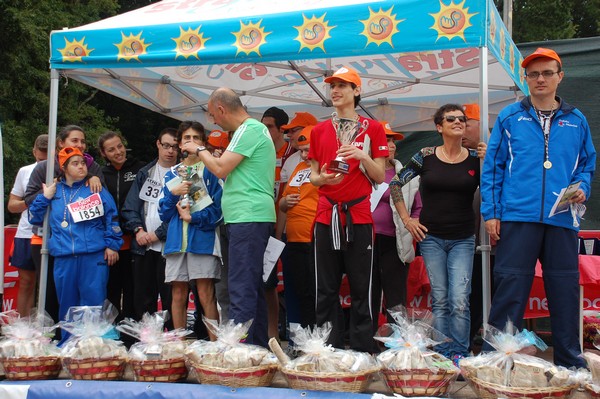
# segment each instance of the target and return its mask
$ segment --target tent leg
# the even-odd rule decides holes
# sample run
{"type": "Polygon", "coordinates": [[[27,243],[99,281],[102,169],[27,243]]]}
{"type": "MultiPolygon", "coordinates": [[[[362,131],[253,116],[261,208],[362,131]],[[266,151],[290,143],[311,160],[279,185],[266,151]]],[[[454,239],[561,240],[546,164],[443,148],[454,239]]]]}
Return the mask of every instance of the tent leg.
{"type": "MultiPolygon", "coordinates": [[[[490,237],[486,231],[484,222],[481,218],[479,235],[482,258],[482,307],[483,321],[484,327],[488,322],[489,313],[491,306],[491,284],[490,261],[491,246],[490,245],[490,237]]],[[[479,60],[480,82],[479,98],[480,110],[480,140],[487,144],[489,137],[489,111],[488,80],[488,48],[484,46],[480,48],[479,60]]],[[[483,168],[483,160],[480,160],[480,168],[483,168]]]]}
{"type": "MultiPolygon", "coordinates": [[[[57,114],[58,106],[59,72],[55,69],[51,69],[49,114],[48,133],[48,157],[46,177],[46,185],[52,184],[54,177],[54,165],[56,142],[57,114]]],[[[38,311],[42,313],[45,309],[45,304],[47,285],[48,261],[48,229],[49,218],[47,212],[44,219],[42,239],[41,262],[38,301],[38,311]]]]}

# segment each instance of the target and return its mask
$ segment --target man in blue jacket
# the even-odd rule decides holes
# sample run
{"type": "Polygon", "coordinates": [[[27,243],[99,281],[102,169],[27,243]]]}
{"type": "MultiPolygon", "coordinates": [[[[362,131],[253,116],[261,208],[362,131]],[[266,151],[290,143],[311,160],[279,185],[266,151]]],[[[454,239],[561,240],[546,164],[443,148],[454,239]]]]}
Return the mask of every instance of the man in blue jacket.
{"type": "Polygon", "coordinates": [[[495,290],[488,323],[502,330],[509,319],[520,329],[534,275],[537,258],[541,261],[551,321],[555,364],[567,367],[585,367],[579,342],[579,284],[577,232],[584,208],[583,203],[589,198],[591,181],[595,170],[596,154],[586,119],[580,111],[556,95],[557,88],[564,76],[560,58],[552,49],[539,48],[522,62],[531,95],[518,103],[511,104],[500,112],[490,138],[481,178],[482,212],[487,231],[493,239],[498,240],[494,273],[495,290]],[[557,209],[553,209],[563,189],[571,192],[557,209]]]}

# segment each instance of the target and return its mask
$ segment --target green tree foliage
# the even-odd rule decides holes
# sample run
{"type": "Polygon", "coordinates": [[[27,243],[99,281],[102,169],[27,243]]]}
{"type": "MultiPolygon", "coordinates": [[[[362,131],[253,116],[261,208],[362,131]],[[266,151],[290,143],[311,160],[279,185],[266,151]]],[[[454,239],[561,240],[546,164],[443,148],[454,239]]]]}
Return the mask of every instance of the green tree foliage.
{"type": "MultiPolygon", "coordinates": [[[[49,104],[49,33],[53,30],[77,26],[111,16],[118,12],[118,4],[116,0],[61,1],[57,0],[2,0],[0,4],[0,48],[2,48],[3,62],[0,71],[0,120],[2,126],[4,154],[5,198],[7,198],[18,168],[32,162],[31,148],[36,136],[47,131],[49,104]]],[[[116,121],[112,118],[106,117],[102,109],[97,109],[86,101],[92,94],[93,90],[75,82],[68,82],[67,86],[61,86],[58,119],[59,126],[69,123],[76,123],[89,128],[92,132],[103,127],[113,127],[116,121]]]]}
{"type": "Polygon", "coordinates": [[[575,37],[591,37],[600,35],[600,0],[573,0],[573,10],[572,14],[574,18],[574,23],[576,31],[575,37]]]}
{"type": "MultiPolygon", "coordinates": [[[[517,43],[523,43],[537,41],[565,39],[574,38],[591,37],[600,35],[600,0],[513,0],[513,40],[517,43]]],[[[496,6],[501,14],[504,6],[504,0],[494,0],[496,6]]]]}
{"type": "Polygon", "coordinates": [[[573,38],[576,32],[572,14],[573,0],[520,0],[514,1],[513,8],[513,39],[516,43],[573,38]]]}

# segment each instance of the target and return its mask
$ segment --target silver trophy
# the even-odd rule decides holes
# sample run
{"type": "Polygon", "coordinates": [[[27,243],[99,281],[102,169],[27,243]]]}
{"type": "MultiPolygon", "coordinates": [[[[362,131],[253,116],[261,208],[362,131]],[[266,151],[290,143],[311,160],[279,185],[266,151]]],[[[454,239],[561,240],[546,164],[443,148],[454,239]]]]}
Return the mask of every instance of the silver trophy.
{"type": "MultiPolygon", "coordinates": [[[[177,173],[180,178],[184,181],[193,181],[193,178],[196,173],[196,169],[191,166],[183,165],[185,164],[180,164],[177,168],[177,173]]],[[[190,198],[189,194],[184,194],[180,202],[180,207],[185,208],[190,205],[190,198]]]]}
{"type": "MultiPolygon", "coordinates": [[[[368,120],[364,120],[362,124],[357,115],[355,119],[340,118],[335,111],[332,115],[332,123],[336,132],[336,136],[338,141],[338,148],[342,145],[352,144],[356,138],[366,131],[369,125],[368,120]]],[[[328,169],[333,172],[345,174],[349,173],[349,164],[342,159],[342,157],[338,156],[329,163],[328,169]]]]}

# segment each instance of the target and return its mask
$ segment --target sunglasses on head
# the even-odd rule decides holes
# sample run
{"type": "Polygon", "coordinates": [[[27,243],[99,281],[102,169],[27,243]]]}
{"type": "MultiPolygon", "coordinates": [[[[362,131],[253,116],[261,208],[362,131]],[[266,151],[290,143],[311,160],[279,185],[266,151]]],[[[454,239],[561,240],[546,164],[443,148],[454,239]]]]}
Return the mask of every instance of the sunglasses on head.
{"type": "Polygon", "coordinates": [[[452,123],[456,120],[458,119],[460,123],[465,123],[467,119],[466,116],[462,115],[458,116],[451,115],[448,115],[444,116],[444,118],[447,122],[452,123]]]}

